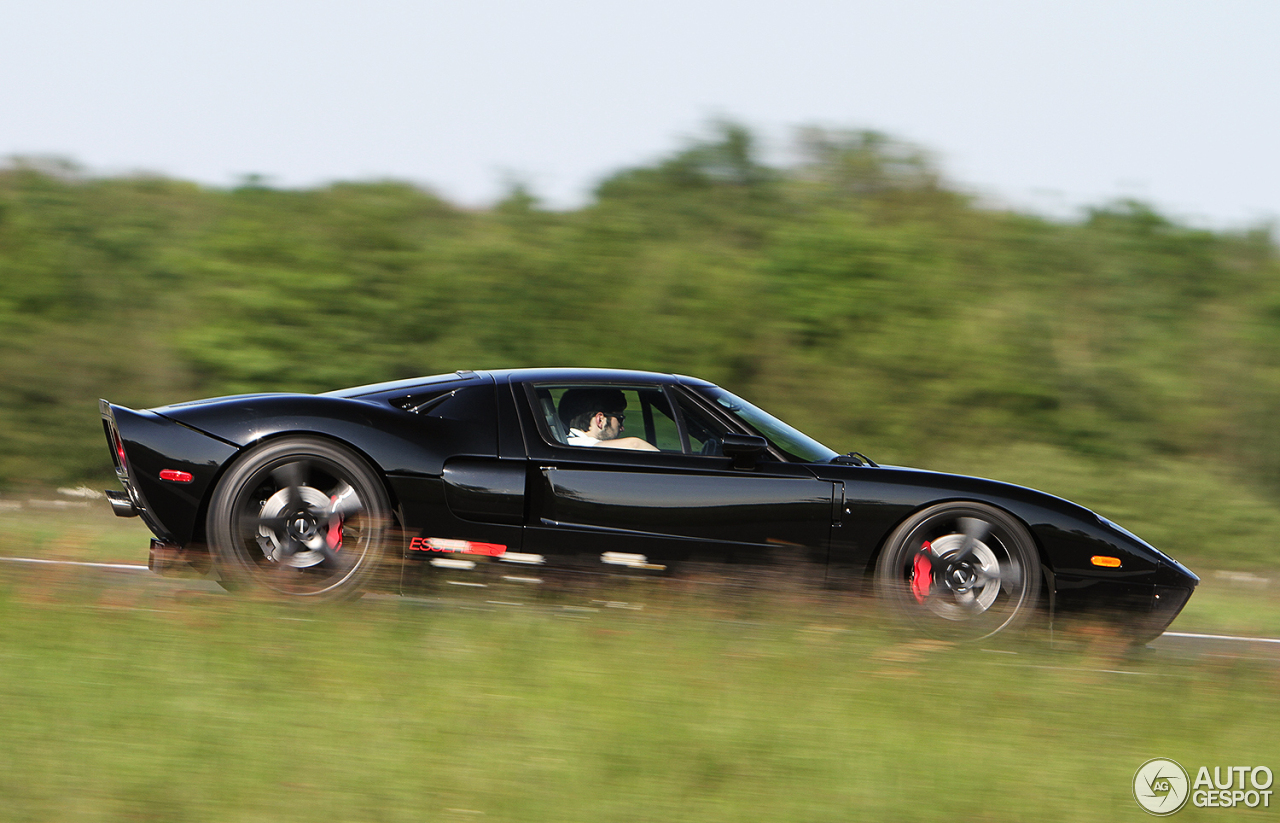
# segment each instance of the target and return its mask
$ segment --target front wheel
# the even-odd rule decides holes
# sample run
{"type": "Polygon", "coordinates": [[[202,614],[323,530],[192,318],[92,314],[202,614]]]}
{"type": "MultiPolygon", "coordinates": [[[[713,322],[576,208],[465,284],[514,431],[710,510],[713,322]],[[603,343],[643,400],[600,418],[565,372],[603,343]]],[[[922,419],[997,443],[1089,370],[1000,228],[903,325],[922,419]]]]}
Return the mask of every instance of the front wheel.
{"type": "Polygon", "coordinates": [[[280,594],[322,600],[336,600],[359,596],[379,566],[389,537],[390,505],[381,479],[360,456],[340,444],[316,437],[290,437],[267,442],[248,451],[230,468],[212,495],[207,520],[207,532],[221,581],[226,588],[261,587],[280,594]]]}
{"type": "Polygon", "coordinates": [[[904,521],[890,536],[877,563],[877,592],[890,609],[916,627],[934,636],[977,640],[1017,628],[1029,618],[1040,592],[1041,568],[1035,544],[1025,526],[1006,512],[981,503],[943,503],[926,508],[904,521]]]}

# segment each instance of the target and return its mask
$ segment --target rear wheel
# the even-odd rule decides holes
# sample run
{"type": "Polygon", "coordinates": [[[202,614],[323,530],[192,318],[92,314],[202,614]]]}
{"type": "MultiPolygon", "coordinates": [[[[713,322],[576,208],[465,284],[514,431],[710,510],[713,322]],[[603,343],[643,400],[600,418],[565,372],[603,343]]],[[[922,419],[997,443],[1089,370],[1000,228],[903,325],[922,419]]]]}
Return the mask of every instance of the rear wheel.
{"type": "Polygon", "coordinates": [[[221,580],[225,588],[261,587],[283,595],[332,600],[358,596],[378,569],[389,537],[390,505],[382,481],[364,459],[342,445],[316,437],[291,437],[268,442],[246,452],[230,469],[215,490],[208,509],[207,530],[221,580]]]}
{"type": "Polygon", "coordinates": [[[909,623],[931,635],[959,639],[979,639],[1018,628],[1031,616],[1040,591],[1041,568],[1036,547],[1025,526],[1005,512],[981,503],[943,503],[926,508],[906,520],[889,538],[877,564],[877,589],[882,600],[909,623]]]}

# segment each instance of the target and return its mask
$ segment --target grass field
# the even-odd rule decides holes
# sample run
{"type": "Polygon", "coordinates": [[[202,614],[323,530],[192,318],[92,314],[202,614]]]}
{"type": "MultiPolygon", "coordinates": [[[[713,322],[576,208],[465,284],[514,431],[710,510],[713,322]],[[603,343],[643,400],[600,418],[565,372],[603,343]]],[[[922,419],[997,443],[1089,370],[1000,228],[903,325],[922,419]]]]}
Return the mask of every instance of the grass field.
{"type": "MultiPolygon", "coordinates": [[[[6,821],[159,820],[169,821],[674,820],[1140,820],[1129,784],[1139,764],[1158,755],[1189,764],[1270,764],[1280,723],[1280,668],[1229,657],[1187,661],[1124,656],[1104,640],[1063,653],[1032,647],[995,651],[894,637],[854,604],[817,606],[804,600],[709,600],[683,592],[649,591],[642,609],[572,608],[547,597],[520,608],[477,600],[471,607],[384,597],[320,610],[138,586],[108,575],[98,580],[12,565],[0,571],[0,787],[6,821]]],[[[1209,816],[1188,808],[1181,817],[1209,816]]]]}
{"type": "MultiPolygon", "coordinates": [[[[0,818],[17,821],[769,820],[1141,820],[1129,784],[1138,765],[1152,757],[1172,757],[1187,766],[1261,764],[1279,770],[1274,742],[1280,730],[1280,667],[1227,655],[1188,660],[1127,654],[1101,634],[1050,652],[1040,645],[992,650],[905,638],[885,629],[868,604],[819,594],[699,596],[676,586],[591,594],[628,608],[566,595],[491,591],[451,602],[378,597],[335,608],[305,609],[169,586],[139,585],[136,576],[0,563],[0,818]]],[[[145,563],[146,529],[94,509],[0,511],[3,554],[145,563]]],[[[1269,583],[1211,573],[1175,627],[1187,631],[1273,632],[1280,624],[1269,583]]],[[[1186,808],[1180,819],[1228,814],[1186,808]]]]}
{"type": "Polygon", "coordinates": [[[12,500],[0,509],[0,556],[18,556],[87,562],[113,562],[145,564],[151,534],[139,518],[119,518],[112,515],[107,503],[101,500],[83,502],[52,499],[37,500],[12,500]]]}

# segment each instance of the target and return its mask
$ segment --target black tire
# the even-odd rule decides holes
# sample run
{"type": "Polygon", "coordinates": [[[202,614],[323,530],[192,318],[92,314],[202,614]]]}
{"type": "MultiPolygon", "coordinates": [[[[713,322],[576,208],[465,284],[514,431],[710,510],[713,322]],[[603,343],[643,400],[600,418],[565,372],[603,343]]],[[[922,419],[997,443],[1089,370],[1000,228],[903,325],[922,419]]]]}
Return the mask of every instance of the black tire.
{"type": "Polygon", "coordinates": [[[236,460],[212,494],[207,519],[207,533],[221,583],[226,589],[259,588],[283,595],[329,601],[358,597],[379,569],[390,536],[390,504],[382,480],[363,458],[344,446],[323,438],[298,436],[273,440],[251,449],[236,460]]]}
{"type": "Polygon", "coordinates": [[[877,593],[891,611],[917,629],[936,637],[976,640],[1016,631],[1031,617],[1039,596],[1042,573],[1037,548],[1029,532],[1016,518],[1001,510],[983,503],[940,503],[919,511],[901,524],[888,539],[878,561],[876,573],[877,593]]]}

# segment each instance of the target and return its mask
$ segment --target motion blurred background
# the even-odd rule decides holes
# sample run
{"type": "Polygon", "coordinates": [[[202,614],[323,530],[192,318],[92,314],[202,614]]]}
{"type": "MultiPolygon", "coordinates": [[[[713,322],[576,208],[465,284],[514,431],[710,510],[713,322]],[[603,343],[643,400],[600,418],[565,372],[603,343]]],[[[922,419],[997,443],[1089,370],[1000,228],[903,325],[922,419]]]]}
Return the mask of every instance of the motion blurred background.
{"type": "MultiPolygon", "coordinates": [[[[98,418],[98,397],[137,408],[236,392],[328,389],[465,368],[574,365],[684,372],[718,381],[842,452],[1032,485],[1093,507],[1190,565],[1206,579],[1175,629],[1277,636],[1274,536],[1280,532],[1280,200],[1278,4],[1154,2],[833,2],[465,3],[21,0],[0,5],[0,557],[142,563],[146,529],[55,494],[56,488],[116,486],[98,418]]],[[[870,819],[1133,820],[1132,772],[1146,759],[1273,768],[1280,689],[1274,662],[1238,652],[1141,659],[1087,631],[1055,655],[1035,646],[1007,655],[893,634],[863,602],[821,593],[709,598],[706,588],[565,592],[475,590],[476,599],[378,599],[307,613],[127,572],[5,561],[0,591],[0,814],[12,820],[829,820],[870,819]]]]}
{"type": "Polygon", "coordinates": [[[876,132],[803,129],[796,134],[798,160],[786,165],[766,163],[749,128],[722,122],[654,162],[612,173],[580,208],[542,209],[535,192],[517,185],[490,208],[463,208],[408,182],[354,182],[291,190],[251,182],[223,189],[156,176],[97,177],[65,166],[12,160],[0,176],[0,483],[9,493],[82,483],[113,484],[95,404],[99,395],[135,408],[240,391],[315,390],[467,368],[572,365],[639,368],[701,375],[746,396],[841,451],[857,449],[882,462],[983,474],[1035,485],[1096,507],[1174,554],[1229,564],[1263,559],[1280,524],[1280,263],[1269,227],[1214,229],[1189,225],[1133,199],[1102,204],[1069,221],[985,205],[947,180],[922,150],[876,132]]]}

